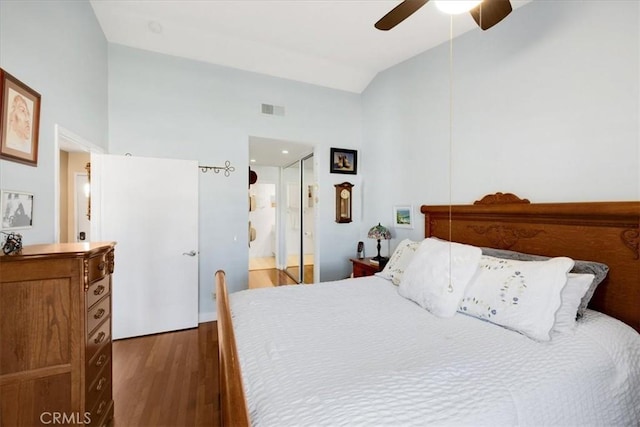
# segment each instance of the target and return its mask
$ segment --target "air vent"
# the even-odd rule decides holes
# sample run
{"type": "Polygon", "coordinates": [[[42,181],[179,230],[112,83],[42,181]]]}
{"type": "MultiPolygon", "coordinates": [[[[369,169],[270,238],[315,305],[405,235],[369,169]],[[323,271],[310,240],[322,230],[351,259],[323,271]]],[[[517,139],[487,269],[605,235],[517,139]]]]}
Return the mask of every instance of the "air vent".
{"type": "Polygon", "coordinates": [[[285,108],[283,106],[279,106],[268,104],[262,104],[261,106],[261,110],[262,114],[271,115],[284,116],[285,112],[285,108]]]}

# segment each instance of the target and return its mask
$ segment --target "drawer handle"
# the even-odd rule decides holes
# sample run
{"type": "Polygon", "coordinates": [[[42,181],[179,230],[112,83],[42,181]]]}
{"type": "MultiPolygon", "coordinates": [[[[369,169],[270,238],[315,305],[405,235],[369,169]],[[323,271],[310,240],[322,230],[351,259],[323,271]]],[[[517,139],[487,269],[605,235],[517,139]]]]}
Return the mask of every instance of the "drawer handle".
{"type": "Polygon", "coordinates": [[[102,401],[99,406],[96,412],[97,415],[100,415],[104,409],[104,406],[105,408],[107,402],[106,401],[102,401]]]}
{"type": "Polygon", "coordinates": [[[107,358],[107,355],[103,354],[97,359],[97,360],[95,364],[96,367],[99,367],[103,365],[107,358]]]}
{"type": "Polygon", "coordinates": [[[98,268],[98,270],[102,271],[104,270],[106,265],[105,262],[100,262],[97,268],[98,268]]]}
{"type": "Polygon", "coordinates": [[[96,387],[96,391],[98,391],[102,390],[104,386],[107,381],[108,380],[104,377],[102,377],[99,381],[96,387]]]}
{"type": "Polygon", "coordinates": [[[104,332],[100,332],[96,338],[94,339],[94,343],[97,344],[99,344],[105,339],[106,335],[104,332]]]}
{"type": "Polygon", "coordinates": [[[104,316],[104,315],[106,312],[104,309],[100,308],[94,315],[94,319],[99,319],[104,316]]]}
{"type": "Polygon", "coordinates": [[[96,295],[96,296],[100,295],[104,292],[105,288],[105,286],[103,285],[98,285],[96,289],[94,291],[94,295],[96,295]]]}

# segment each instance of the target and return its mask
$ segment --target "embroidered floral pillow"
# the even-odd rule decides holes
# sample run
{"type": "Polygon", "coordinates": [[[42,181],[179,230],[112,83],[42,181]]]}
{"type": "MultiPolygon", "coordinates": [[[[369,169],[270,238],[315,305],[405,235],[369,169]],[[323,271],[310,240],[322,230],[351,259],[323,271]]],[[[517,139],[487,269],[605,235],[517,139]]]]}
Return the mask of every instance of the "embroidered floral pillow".
{"type": "Polygon", "coordinates": [[[398,245],[384,268],[378,275],[384,278],[391,280],[393,284],[398,286],[407,267],[410,263],[420,243],[409,239],[403,239],[398,245]]]}
{"type": "Polygon", "coordinates": [[[564,257],[552,258],[545,261],[521,261],[497,258],[483,255],[475,276],[467,287],[458,311],[517,331],[531,338],[542,341],[548,341],[555,321],[555,315],[561,304],[561,292],[567,281],[567,275],[575,263],[572,259],[564,257]]]}

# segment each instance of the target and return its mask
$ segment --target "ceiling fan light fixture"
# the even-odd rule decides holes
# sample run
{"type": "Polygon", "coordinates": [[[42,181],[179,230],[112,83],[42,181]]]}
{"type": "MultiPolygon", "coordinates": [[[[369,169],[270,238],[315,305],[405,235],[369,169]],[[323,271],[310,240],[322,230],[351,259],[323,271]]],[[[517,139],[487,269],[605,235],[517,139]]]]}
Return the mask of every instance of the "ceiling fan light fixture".
{"type": "Polygon", "coordinates": [[[479,5],[483,0],[435,0],[435,3],[439,10],[445,13],[452,15],[464,13],[469,11],[479,5]]]}

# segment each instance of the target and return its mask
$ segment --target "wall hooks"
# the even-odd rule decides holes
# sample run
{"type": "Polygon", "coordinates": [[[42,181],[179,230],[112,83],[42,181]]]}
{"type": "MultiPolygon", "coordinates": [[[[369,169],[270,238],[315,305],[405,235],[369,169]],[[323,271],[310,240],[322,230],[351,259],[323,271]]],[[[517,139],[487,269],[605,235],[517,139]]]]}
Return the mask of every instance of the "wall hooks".
{"type": "Polygon", "coordinates": [[[199,167],[203,173],[207,173],[209,170],[213,170],[216,174],[220,172],[220,171],[224,171],[224,176],[229,177],[231,172],[235,172],[235,167],[231,166],[231,164],[229,160],[225,161],[225,165],[223,167],[213,166],[199,166],[199,167]]]}

